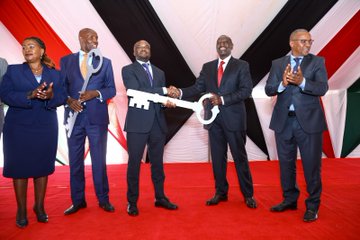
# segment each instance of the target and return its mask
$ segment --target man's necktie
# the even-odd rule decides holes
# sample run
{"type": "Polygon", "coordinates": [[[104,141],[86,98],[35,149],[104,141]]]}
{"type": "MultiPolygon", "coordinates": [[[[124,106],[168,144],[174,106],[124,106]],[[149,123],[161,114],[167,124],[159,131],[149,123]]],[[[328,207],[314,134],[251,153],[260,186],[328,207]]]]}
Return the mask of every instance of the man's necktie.
{"type": "Polygon", "coordinates": [[[148,78],[150,82],[151,86],[153,86],[153,79],[151,74],[149,70],[149,67],[147,63],[143,63],[142,65],[145,69],[148,76],[148,78]]]}
{"type": "Polygon", "coordinates": [[[293,69],[293,73],[296,73],[298,70],[298,66],[299,68],[301,58],[294,58],[295,64],[294,68],[293,69]]]}
{"type": "Polygon", "coordinates": [[[222,77],[223,75],[223,64],[226,62],[222,61],[221,61],[219,66],[218,69],[218,86],[220,86],[222,77]]]}
{"type": "Polygon", "coordinates": [[[80,70],[82,75],[84,79],[86,78],[87,70],[87,65],[88,55],[86,52],[83,56],[83,59],[81,63],[80,70]]]}

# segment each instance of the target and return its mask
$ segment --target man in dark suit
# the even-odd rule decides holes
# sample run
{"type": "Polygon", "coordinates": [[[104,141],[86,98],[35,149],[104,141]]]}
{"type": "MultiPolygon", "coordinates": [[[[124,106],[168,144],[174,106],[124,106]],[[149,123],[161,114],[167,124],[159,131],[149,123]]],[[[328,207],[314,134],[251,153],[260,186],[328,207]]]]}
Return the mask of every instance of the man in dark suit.
{"type": "Polygon", "coordinates": [[[313,41],[309,32],[304,29],[297,29],[291,33],[289,41],[291,49],[291,55],[280,58],[273,61],[269,76],[265,87],[265,91],[268,96],[278,96],[273,112],[270,124],[270,128],[275,131],[275,135],[279,160],[281,183],[283,194],[283,200],[280,204],[273,206],[270,210],[274,212],[281,212],[290,209],[297,209],[297,202],[299,195],[299,191],[296,181],[296,170],[297,148],[299,148],[307,187],[307,191],[309,195],[306,201],[306,210],[303,220],[309,222],[316,220],[320,203],[320,196],[322,189],[321,178],[320,174],[321,168],[322,146],[322,133],[326,128],[326,124],[324,114],[320,102],[320,96],[322,96],[328,91],[328,83],[327,74],[323,58],[315,56],[309,53],[313,41]]]}
{"type": "Polygon", "coordinates": [[[107,100],[115,96],[116,92],[111,61],[107,58],[103,58],[103,63],[99,71],[92,75],[85,91],[80,93],[86,75],[83,71],[86,61],[91,62],[95,69],[99,63],[98,57],[91,56],[87,56],[87,53],[98,46],[98,35],[93,29],[85,28],[79,31],[79,39],[81,50],[77,53],[71,54],[66,56],[61,59],[61,77],[64,82],[68,95],[67,106],[65,109],[65,125],[70,111],[79,113],[77,118],[71,135],[68,139],[69,158],[70,166],[70,179],[72,206],[63,213],[67,215],[77,212],[78,210],[87,206],[85,199],[84,153],[85,138],[88,137],[90,148],[90,152],[92,163],[92,171],[95,191],[100,207],[108,212],[113,212],[114,208],[109,201],[109,187],[106,168],[107,129],[109,122],[107,100]]]}
{"type": "MultiPolygon", "coordinates": [[[[0,85],[3,77],[6,72],[8,64],[6,60],[4,58],[0,58],[0,85]]],[[[2,102],[0,98],[0,139],[2,133],[4,121],[4,107],[2,102]]]]}
{"type": "MultiPolygon", "coordinates": [[[[139,195],[139,177],[141,160],[146,146],[148,146],[148,154],[151,165],[151,174],[155,192],[155,206],[171,210],[178,209],[177,205],[171,203],[164,193],[164,183],[165,177],[163,167],[163,158],[164,148],[167,130],[167,126],[163,110],[162,104],[150,102],[150,106],[148,110],[132,107],[128,107],[124,129],[127,133],[127,143],[129,156],[127,174],[127,183],[128,187],[127,194],[128,204],[127,211],[130,216],[135,216],[139,214],[137,203],[139,195]]],[[[168,90],[165,86],[165,75],[163,71],[150,63],[149,60],[151,55],[150,44],[144,40],[140,40],[134,44],[134,55],[136,59],[132,64],[123,67],[122,72],[123,81],[126,89],[132,89],[161,95],[165,95],[168,90]]],[[[166,107],[175,107],[175,105],[169,102],[163,103],[166,107]]]]}
{"type": "MultiPolygon", "coordinates": [[[[215,195],[205,203],[208,205],[216,205],[222,201],[227,201],[229,185],[226,178],[227,158],[227,150],[229,145],[233,156],[241,191],[245,200],[247,207],[256,209],[257,205],[253,195],[253,184],[246,151],[245,147],[246,137],[246,111],[244,101],[251,95],[252,89],[252,82],[248,63],[242,60],[235,59],[231,55],[233,44],[231,38],[225,35],[221,35],[217,40],[216,47],[219,58],[203,65],[200,75],[193,86],[181,89],[183,99],[189,97],[202,93],[207,92],[214,94],[210,99],[210,103],[206,103],[205,108],[205,115],[207,115],[207,109],[218,104],[220,112],[212,123],[204,126],[209,132],[213,171],[215,179],[215,195]]],[[[177,97],[176,91],[172,91],[170,95],[177,97]]]]}

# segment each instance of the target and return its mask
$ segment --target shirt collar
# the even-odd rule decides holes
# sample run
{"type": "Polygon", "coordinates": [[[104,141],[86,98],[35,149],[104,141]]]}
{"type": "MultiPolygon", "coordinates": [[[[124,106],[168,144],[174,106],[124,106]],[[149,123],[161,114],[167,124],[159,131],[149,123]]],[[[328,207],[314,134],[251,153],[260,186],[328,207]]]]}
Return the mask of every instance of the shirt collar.
{"type": "Polygon", "coordinates": [[[224,61],[224,65],[228,65],[227,64],[229,61],[231,57],[231,55],[230,55],[224,59],[219,58],[218,60],[218,64],[220,64],[221,61],[224,61]]]}
{"type": "Polygon", "coordinates": [[[149,66],[151,65],[150,62],[151,61],[144,62],[139,60],[135,60],[141,64],[141,65],[145,63],[146,64],[149,66]]]}
{"type": "Polygon", "coordinates": [[[296,58],[300,58],[300,62],[304,57],[305,56],[298,56],[296,57],[291,54],[291,56],[290,54],[291,60],[292,60],[296,58]]]}

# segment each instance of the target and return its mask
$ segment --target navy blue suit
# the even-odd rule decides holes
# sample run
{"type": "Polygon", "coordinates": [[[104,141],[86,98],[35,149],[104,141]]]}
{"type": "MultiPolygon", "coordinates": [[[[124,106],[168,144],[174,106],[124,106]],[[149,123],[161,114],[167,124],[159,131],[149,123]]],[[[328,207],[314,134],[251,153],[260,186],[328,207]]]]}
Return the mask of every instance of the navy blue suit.
{"type": "MultiPolygon", "coordinates": [[[[163,168],[163,155],[167,129],[167,125],[161,104],[150,102],[149,110],[140,109],[133,107],[128,107],[124,129],[127,133],[127,142],[129,158],[128,163],[127,178],[128,188],[127,197],[129,203],[136,203],[139,195],[139,177],[141,160],[146,146],[148,146],[148,154],[151,165],[152,179],[154,186],[156,199],[164,198],[164,184],[165,176],[163,168]]],[[[152,93],[157,93],[164,96],[163,89],[165,86],[165,76],[164,72],[155,66],[151,65],[153,73],[153,87],[151,85],[146,72],[143,67],[139,62],[136,61],[131,64],[123,67],[122,72],[123,81],[126,89],[132,89],[152,93]]]]}
{"type": "MultiPolygon", "coordinates": [[[[215,180],[216,195],[227,195],[229,186],[226,177],[227,153],[228,143],[233,156],[242,194],[246,198],[253,196],[253,188],[252,179],[249,167],[247,155],[245,147],[246,137],[246,112],[244,100],[250,96],[252,91],[252,82],[248,63],[231,57],[225,69],[220,86],[218,87],[217,79],[218,59],[204,64],[198,78],[193,86],[182,89],[183,94],[182,98],[186,98],[201,93],[207,93],[211,92],[223,97],[224,101],[224,105],[219,106],[220,112],[212,123],[203,127],[209,131],[209,135],[213,169],[215,180]]],[[[204,109],[209,109],[210,102],[204,109]]]]}
{"type": "Polygon", "coordinates": [[[265,91],[268,96],[277,96],[277,100],[273,112],[269,128],[275,131],[275,135],[280,166],[281,182],[283,193],[284,201],[290,203],[296,202],[299,196],[299,190],[296,183],[296,169],[297,147],[299,147],[309,196],[306,201],[306,205],[307,209],[317,211],[319,207],[322,188],[320,172],[321,170],[322,145],[322,133],[326,128],[325,117],[320,102],[320,96],[322,96],[328,91],[328,80],[324,60],[323,58],[308,54],[302,60],[300,67],[306,81],[304,91],[298,86],[292,85],[288,85],[285,90],[280,93],[278,91],[279,84],[282,82],[284,70],[290,62],[290,56],[286,56],[273,61],[269,76],[265,87],[265,91]],[[289,116],[289,108],[292,103],[295,109],[296,116],[289,116]]]}
{"type": "Polygon", "coordinates": [[[55,169],[55,163],[58,139],[58,124],[56,108],[64,104],[67,97],[61,81],[59,71],[47,67],[43,65],[42,77],[40,83],[38,83],[28,64],[24,63],[25,64],[9,65],[0,88],[0,96],[3,102],[7,104],[9,108],[5,117],[3,144],[4,144],[4,176],[14,178],[42,177],[53,173],[55,169]],[[35,89],[45,81],[48,85],[53,82],[53,98],[48,100],[34,99],[27,99],[27,93],[35,89]]]}
{"type": "MultiPolygon", "coordinates": [[[[84,147],[86,135],[88,137],[90,146],[90,152],[92,163],[92,171],[94,184],[96,195],[100,204],[109,202],[108,194],[109,190],[106,168],[107,129],[109,122],[107,100],[115,96],[116,92],[112,67],[111,61],[107,58],[103,58],[103,64],[99,71],[91,76],[86,90],[97,90],[101,93],[102,101],[96,98],[86,101],[84,109],[78,116],[71,136],[68,140],[69,157],[70,165],[70,172],[71,196],[74,207],[85,201],[85,187],[84,164],[84,147]]],[[[79,99],[79,92],[83,86],[84,80],[81,74],[79,64],[79,53],[75,53],[66,56],[61,59],[61,77],[64,82],[68,96],[75,99],[79,99]]],[[[70,110],[70,108],[66,106],[65,111],[64,121],[66,121],[70,110]]],[[[94,69],[97,65],[100,59],[94,58],[93,63],[94,69]]]]}

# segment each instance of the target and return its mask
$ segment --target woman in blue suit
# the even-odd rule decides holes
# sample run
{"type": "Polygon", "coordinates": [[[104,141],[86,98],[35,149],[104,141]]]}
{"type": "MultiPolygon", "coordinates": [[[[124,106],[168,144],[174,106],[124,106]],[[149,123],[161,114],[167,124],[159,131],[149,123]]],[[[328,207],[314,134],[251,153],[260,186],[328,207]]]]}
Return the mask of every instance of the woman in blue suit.
{"type": "Polygon", "coordinates": [[[47,57],[45,44],[42,40],[36,37],[29,37],[24,40],[22,44],[22,52],[26,61],[22,64],[10,65],[7,70],[0,87],[0,96],[3,102],[9,106],[5,119],[3,134],[4,165],[3,172],[4,177],[13,178],[13,182],[17,204],[16,225],[22,229],[28,225],[26,201],[27,201],[27,194],[28,178],[33,178],[34,183],[35,201],[33,209],[37,217],[37,221],[45,223],[49,220],[44,208],[44,201],[48,177],[55,169],[55,161],[57,148],[58,132],[58,125],[56,108],[65,103],[67,97],[61,83],[59,71],[54,69],[54,64],[51,59],[47,57]]]}

